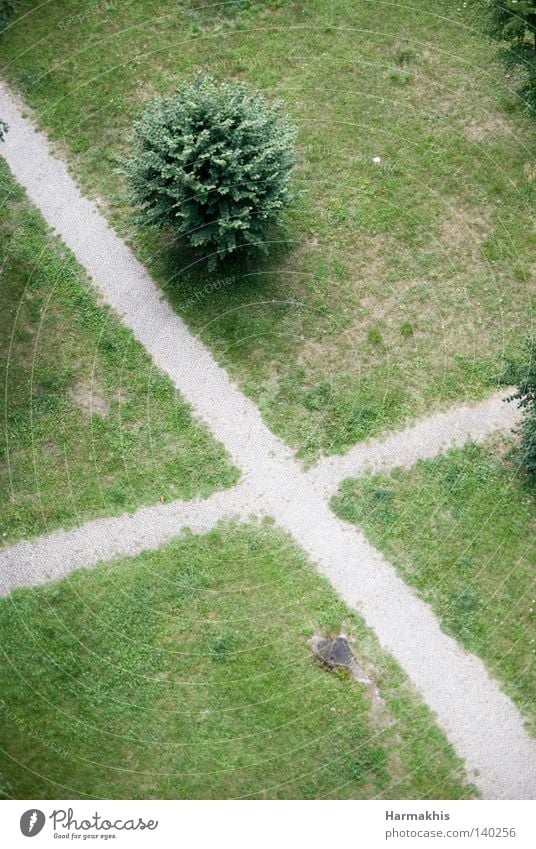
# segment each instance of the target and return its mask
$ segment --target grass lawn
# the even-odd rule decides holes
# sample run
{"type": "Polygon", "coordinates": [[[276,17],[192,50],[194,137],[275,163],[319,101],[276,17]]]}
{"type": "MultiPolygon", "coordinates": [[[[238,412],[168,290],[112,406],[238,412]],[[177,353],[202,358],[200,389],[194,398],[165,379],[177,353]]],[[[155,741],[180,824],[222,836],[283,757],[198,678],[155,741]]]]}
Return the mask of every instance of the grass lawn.
{"type": "Polygon", "coordinates": [[[165,8],[156,0],[133,0],[93,4],[86,0],[51,0],[44,11],[36,0],[20,0],[20,16],[2,37],[2,74],[24,94],[40,122],[70,159],[78,178],[150,268],[177,309],[258,404],[270,426],[305,457],[340,450],[369,435],[400,424],[401,420],[464,396],[479,397],[497,383],[505,354],[518,350],[535,297],[527,284],[534,269],[534,128],[514,94],[515,84],[495,58],[497,48],[484,38],[481,8],[452,1],[421,0],[417,5],[349,0],[210,4],[184,1],[165,8]],[[126,153],[129,128],[149,97],[168,92],[200,71],[250,82],[271,97],[283,97],[300,130],[296,187],[300,193],[288,215],[286,232],[272,234],[276,243],[271,260],[235,261],[215,275],[187,267],[194,260],[165,235],[136,230],[125,204],[125,187],[119,168],[126,153]]]}
{"type": "Polygon", "coordinates": [[[59,525],[73,525],[91,516],[112,514],[163,498],[191,498],[231,484],[238,478],[220,446],[214,443],[204,427],[195,422],[170,381],[155,369],[146,353],[108,309],[98,305],[81,269],[60,242],[48,235],[44,224],[0,160],[0,284],[3,304],[0,313],[0,376],[3,397],[0,442],[0,542],[36,535],[59,525]]]}
{"type": "Polygon", "coordinates": [[[272,797],[285,798],[466,798],[474,791],[464,782],[462,766],[396,664],[380,650],[375,638],[338,599],[286,536],[265,524],[243,526],[226,525],[202,537],[187,536],[156,552],[108,563],[49,586],[15,592],[0,601],[0,738],[4,752],[0,756],[5,793],[18,798],[96,797],[113,798],[272,797]],[[372,704],[367,690],[342,673],[326,671],[310,655],[306,640],[317,630],[336,634],[341,626],[352,640],[357,656],[377,682],[385,705],[372,704]]]}
{"type": "Polygon", "coordinates": [[[371,541],[382,550],[407,581],[431,604],[446,630],[458,638],[467,649],[480,655],[534,725],[536,713],[536,583],[534,568],[536,561],[536,499],[516,473],[509,457],[510,444],[498,440],[485,446],[471,445],[462,450],[454,450],[431,461],[422,461],[409,471],[395,471],[390,477],[379,475],[343,482],[333,506],[341,517],[362,527],[371,541]]]}

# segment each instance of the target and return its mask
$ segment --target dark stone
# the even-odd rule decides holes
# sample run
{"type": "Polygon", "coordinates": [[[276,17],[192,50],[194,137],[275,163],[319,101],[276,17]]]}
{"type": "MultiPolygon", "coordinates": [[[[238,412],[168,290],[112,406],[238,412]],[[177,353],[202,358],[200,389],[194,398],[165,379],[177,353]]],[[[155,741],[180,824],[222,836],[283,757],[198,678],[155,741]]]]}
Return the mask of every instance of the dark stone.
{"type": "Polygon", "coordinates": [[[331,639],[317,637],[313,637],[310,642],[311,647],[314,654],[331,667],[345,667],[352,669],[355,659],[347,639],[344,635],[331,639]]]}
{"type": "Polygon", "coordinates": [[[384,705],[378,687],[359,664],[353,653],[347,638],[343,633],[334,638],[325,638],[318,635],[313,635],[308,642],[314,656],[331,668],[346,668],[355,681],[368,687],[370,691],[374,706],[384,705]]]}

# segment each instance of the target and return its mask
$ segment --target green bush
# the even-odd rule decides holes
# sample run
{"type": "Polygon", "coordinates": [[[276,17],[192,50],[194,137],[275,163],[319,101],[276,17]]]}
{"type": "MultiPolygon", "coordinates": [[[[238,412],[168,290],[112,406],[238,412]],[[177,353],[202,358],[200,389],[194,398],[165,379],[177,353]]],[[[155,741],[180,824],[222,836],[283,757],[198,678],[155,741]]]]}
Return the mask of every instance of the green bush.
{"type": "Polygon", "coordinates": [[[15,0],[0,0],[0,33],[8,26],[10,19],[14,13],[15,9],[15,0]]]}
{"type": "Polygon", "coordinates": [[[264,248],[268,229],[280,221],[280,214],[289,199],[289,180],[294,161],[295,126],[281,114],[278,105],[270,105],[260,94],[249,91],[243,84],[229,83],[218,84],[210,78],[203,78],[182,87],[175,95],[153,101],[134,127],[132,155],[126,166],[132,201],[138,207],[142,223],[159,226],[170,226],[192,247],[203,251],[211,265],[244,245],[264,248]]]}
{"type": "Polygon", "coordinates": [[[489,0],[491,15],[491,32],[494,37],[502,41],[508,42],[511,47],[520,51],[527,49],[534,50],[536,46],[536,0],[489,0]]]}
{"type": "Polygon", "coordinates": [[[532,482],[536,482],[536,339],[532,339],[527,345],[527,362],[524,366],[518,381],[517,391],[508,399],[517,401],[519,406],[525,411],[520,429],[521,440],[520,447],[520,461],[527,471],[528,475],[532,482]]]}
{"type": "Polygon", "coordinates": [[[508,44],[508,50],[504,57],[508,64],[518,65],[522,70],[523,80],[519,93],[524,100],[528,109],[536,111],[536,0],[487,0],[490,8],[490,34],[499,41],[508,44]]]}

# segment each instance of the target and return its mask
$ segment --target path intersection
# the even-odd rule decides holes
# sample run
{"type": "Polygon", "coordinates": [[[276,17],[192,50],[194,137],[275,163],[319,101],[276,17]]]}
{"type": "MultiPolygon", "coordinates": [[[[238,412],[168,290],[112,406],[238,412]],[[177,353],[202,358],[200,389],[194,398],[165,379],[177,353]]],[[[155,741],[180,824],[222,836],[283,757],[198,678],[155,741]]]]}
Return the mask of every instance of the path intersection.
{"type": "Polygon", "coordinates": [[[157,548],[187,528],[197,533],[206,532],[225,516],[245,520],[268,515],[298,543],[348,606],[357,610],[410,678],[459,755],[464,759],[469,776],[485,798],[534,798],[536,794],[536,740],[525,731],[523,718],[478,657],[469,653],[442,630],[431,608],[417,597],[360,531],[334,516],[328,501],[342,479],[372,470],[409,467],[420,458],[429,458],[451,446],[480,440],[497,430],[511,428],[517,412],[497,395],[480,404],[437,413],[384,440],[372,440],[354,447],[345,456],[326,458],[305,472],[288,447],[267,428],[253,402],[246,398],[161,295],[153,281],[123,241],[113,232],[95,206],[79,192],[64,163],[51,153],[46,140],[26,117],[5,86],[0,85],[0,114],[11,127],[1,151],[13,173],[48,223],[69,247],[99,293],[151,355],[156,366],[168,375],[195,413],[225,447],[233,463],[241,470],[241,480],[234,489],[216,493],[204,501],[176,502],[141,508],[132,515],[90,521],[70,531],[58,531],[30,542],[24,541],[0,551],[0,594],[67,575],[69,571],[119,556],[157,548]]]}

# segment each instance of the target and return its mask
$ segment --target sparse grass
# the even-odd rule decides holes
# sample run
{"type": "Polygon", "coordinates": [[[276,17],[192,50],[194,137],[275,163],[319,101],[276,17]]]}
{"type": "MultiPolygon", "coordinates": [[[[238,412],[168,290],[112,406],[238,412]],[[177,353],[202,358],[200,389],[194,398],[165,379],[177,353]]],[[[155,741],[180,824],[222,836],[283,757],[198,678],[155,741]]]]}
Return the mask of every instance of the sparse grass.
{"type": "Polygon", "coordinates": [[[390,476],[376,475],[359,480],[345,480],[333,505],[341,517],[362,527],[371,541],[382,550],[403,576],[432,605],[444,628],[458,638],[467,649],[480,655],[534,724],[536,715],[536,581],[534,570],[536,559],[536,500],[508,458],[509,446],[496,442],[487,446],[472,445],[462,450],[454,450],[431,461],[422,461],[409,471],[396,471],[390,476]]]}
{"type": "Polygon", "coordinates": [[[45,225],[0,162],[0,256],[2,307],[0,314],[0,376],[3,397],[0,442],[0,542],[36,535],[59,525],[73,525],[91,516],[112,514],[162,499],[204,495],[235,482],[238,474],[227,461],[223,449],[212,441],[204,426],[194,421],[169,379],[158,372],[143,349],[112,313],[98,304],[82,271],[60,242],[46,232],[45,225]]]}
{"type": "Polygon", "coordinates": [[[480,396],[496,383],[504,355],[517,348],[535,301],[527,282],[534,272],[533,182],[533,129],[480,27],[458,2],[422,0],[418,7],[351,0],[210,4],[187,1],[165,8],[156,0],[91,5],[87,0],[52,0],[43,14],[36,0],[20,0],[22,19],[9,28],[2,40],[3,74],[24,93],[41,123],[67,155],[86,190],[99,200],[119,231],[129,237],[178,310],[259,405],[270,426],[309,459],[321,451],[332,452],[460,396],[480,396]],[[161,234],[136,231],[125,206],[124,181],[118,169],[127,150],[128,129],[149,97],[168,92],[201,69],[219,78],[246,80],[272,97],[283,97],[300,130],[300,161],[295,188],[307,190],[296,202],[270,261],[238,261],[214,275],[187,267],[193,260],[161,234]]]}
{"type": "Polygon", "coordinates": [[[0,601],[0,674],[3,686],[0,707],[0,770],[10,794],[16,798],[100,797],[133,798],[465,798],[474,792],[464,782],[460,762],[394,662],[382,652],[360,619],[343,605],[286,536],[265,525],[229,526],[200,537],[189,536],[158,551],[80,571],[60,583],[30,590],[18,590],[0,601]],[[343,626],[360,660],[377,681],[386,706],[372,705],[368,691],[345,674],[326,671],[311,656],[306,642],[313,632],[335,633],[343,626]]]}

